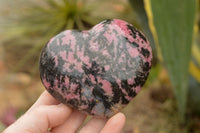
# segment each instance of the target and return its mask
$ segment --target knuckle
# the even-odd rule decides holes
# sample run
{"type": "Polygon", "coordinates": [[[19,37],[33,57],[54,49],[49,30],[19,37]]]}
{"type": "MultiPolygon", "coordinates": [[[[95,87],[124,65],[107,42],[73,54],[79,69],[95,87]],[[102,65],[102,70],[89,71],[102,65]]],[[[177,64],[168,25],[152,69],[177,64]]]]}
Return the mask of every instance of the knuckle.
{"type": "Polygon", "coordinates": [[[37,116],[41,116],[44,115],[45,111],[45,106],[43,105],[41,105],[36,108],[32,110],[32,113],[37,116]]]}

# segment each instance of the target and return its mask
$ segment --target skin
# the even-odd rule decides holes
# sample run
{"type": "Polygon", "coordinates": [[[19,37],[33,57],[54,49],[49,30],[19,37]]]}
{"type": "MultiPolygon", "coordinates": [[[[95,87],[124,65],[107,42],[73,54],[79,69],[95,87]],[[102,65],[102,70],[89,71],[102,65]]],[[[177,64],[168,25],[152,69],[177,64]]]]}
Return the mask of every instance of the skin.
{"type": "Polygon", "coordinates": [[[38,99],[29,110],[14,123],[2,132],[5,133],[43,133],[74,133],[78,131],[80,132],[78,133],[111,133],[109,132],[116,133],[120,133],[125,123],[125,115],[122,113],[118,113],[109,119],[107,121],[106,119],[94,118],[90,119],[83,127],[82,125],[86,117],[86,115],[77,111],[76,111],[69,107],[61,103],[60,103],[56,100],[46,91],[44,91],[38,99]]]}

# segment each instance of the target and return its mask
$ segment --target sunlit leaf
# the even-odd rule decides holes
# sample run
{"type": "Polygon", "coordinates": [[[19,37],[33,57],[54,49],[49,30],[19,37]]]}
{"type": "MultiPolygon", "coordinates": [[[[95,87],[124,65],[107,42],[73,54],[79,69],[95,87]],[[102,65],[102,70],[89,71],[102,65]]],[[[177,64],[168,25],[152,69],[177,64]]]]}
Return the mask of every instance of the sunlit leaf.
{"type": "Polygon", "coordinates": [[[200,69],[192,62],[190,62],[190,73],[200,84],[200,69]]]}
{"type": "Polygon", "coordinates": [[[196,60],[198,65],[200,66],[200,50],[196,43],[195,43],[192,48],[192,54],[196,60]]]}
{"type": "MultiPolygon", "coordinates": [[[[195,41],[192,47],[192,61],[190,63],[190,68],[189,68],[191,76],[193,76],[194,79],[200,83],[200,50],[198,44],[200,44],[200,42],[198,41],[200,38],[200,33],[198,33],[198,30],[196,30],[195,33],[195,41]]],[[[198,27],[197,25],[195,29],[199,29],[198,28],[198,27]]]]}

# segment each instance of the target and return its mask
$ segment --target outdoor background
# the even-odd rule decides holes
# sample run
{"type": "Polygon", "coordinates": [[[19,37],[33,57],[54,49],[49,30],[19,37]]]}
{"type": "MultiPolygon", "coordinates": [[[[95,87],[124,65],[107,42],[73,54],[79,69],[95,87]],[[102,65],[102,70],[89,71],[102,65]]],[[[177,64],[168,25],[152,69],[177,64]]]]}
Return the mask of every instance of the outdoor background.
{"type": "Polygon", "coordinates": [[[0,132],[8,126],[24,113],[35,101],[38,97],[45,89],[41,83],[39,76],[38,61],[41,49],[51,37],[66,29],[75,29],[86,30],[105,19],[111,19],[116,18],[124,20],[132,24],[146,35],[153,49],[153,66],[148,80],[142,90],[123,111],[128,119],[122,133],[200,133],[200,0],[105,0],[0,0],[0,132]]]}

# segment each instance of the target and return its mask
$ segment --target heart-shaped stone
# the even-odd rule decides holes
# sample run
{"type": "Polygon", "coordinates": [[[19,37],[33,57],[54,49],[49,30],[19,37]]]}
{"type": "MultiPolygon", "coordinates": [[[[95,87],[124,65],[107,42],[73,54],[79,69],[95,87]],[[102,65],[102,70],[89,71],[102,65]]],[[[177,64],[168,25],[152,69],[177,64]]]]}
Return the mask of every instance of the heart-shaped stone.
{"type": "Polygon", "coordinates": [[[59,101],[65,104],[88,114],[100,117],[110,117],[119,111],[129,103],[132,98],[136,96],[136,95],[144,84],[150,71],[152,56],[151,48],[147,40],[141,32],[131,26],[132,25],[124,21],[117,19],[106,20],[98,24],[88,31],[68,30],[62,32],[51,39],[45,46],[42,51],[40,59],[40,75],[42,82],[49,93],[59,101]]]}

